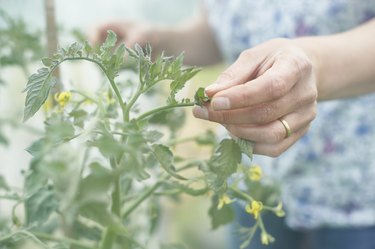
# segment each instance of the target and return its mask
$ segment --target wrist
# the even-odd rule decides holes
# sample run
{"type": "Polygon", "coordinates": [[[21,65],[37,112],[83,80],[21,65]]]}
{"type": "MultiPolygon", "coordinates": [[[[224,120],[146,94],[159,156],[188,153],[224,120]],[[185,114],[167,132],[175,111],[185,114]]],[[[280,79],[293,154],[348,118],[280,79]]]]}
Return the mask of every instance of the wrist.
{"type": "Polygon", "coordinates": [[[306,55],[310,61],[312,65],[313,74],[315,78],[316,85],[318,92],[318,99],[320,99],[321,95],[325,95],[322,92],[322,87],[321,87],[323,80],[323,74],[322,70],[323,66],[323,62],[321,54],[319,49],[320,45],[318,41],[317,37],[303,37],[301,38],[297,38],[293,40],[294,44],[303,50],[306,55]]]}

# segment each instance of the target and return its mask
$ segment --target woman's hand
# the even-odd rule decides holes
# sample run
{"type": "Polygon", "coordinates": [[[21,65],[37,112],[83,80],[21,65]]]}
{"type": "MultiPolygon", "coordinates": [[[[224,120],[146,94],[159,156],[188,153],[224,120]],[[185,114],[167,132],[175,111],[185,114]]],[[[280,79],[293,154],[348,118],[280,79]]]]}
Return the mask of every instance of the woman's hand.
{"type": "Polygon", "coordinates": [[[316,115],[317,91],[315,70],[311,61],[306,52],[291,40],[283,39],[275,39],[253,48],[244,51],[234,63],[218,77],[215,83],[206,88],[206,94],[213,99],[204,107],[196,107],[193,112],[195,117],[221,123],[232,135],[250,140],[255,142],[254,153],[276,157],[285,151],[307,132],[310,124],[316,115]],[[290,128],[291,133],[288,137],[288,128],[290,128]],[[281,120],[286,120],[286,127],[281,120]]]}
{"type": "Polygon", "coordinates": [[[158,28],[150,24],[141,22],[121,21],[112,21],[100,25],[93,28],[89,35],[90,41],[94,44],[102,44],[107,36],[107,31],[111,30],[115,32],[119,41],[124,42],[127,47],[133,47],[137,43],[143,46],[147,43],[151,43],[152,47],[158,47],[157,41],[159,36],[158,33],[158,28]]]}

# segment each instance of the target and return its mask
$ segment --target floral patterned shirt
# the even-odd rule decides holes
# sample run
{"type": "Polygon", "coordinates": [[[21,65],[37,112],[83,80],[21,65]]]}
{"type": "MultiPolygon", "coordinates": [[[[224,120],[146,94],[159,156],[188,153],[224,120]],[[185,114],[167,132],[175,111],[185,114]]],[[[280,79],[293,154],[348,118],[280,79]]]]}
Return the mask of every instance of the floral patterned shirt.
{"type": "MultiPolygon", "coordinates": [[[[364,96],[318,103],[318,114],[309,131],[304,137],[285,153],[276,159],[259,156],[253,159],[280,182],[287,213],[287,223],[294,228],[313,228],[325,226],[337,227],[344,226],[360,226],[375,225],[375,93],[364,96]]],[[[375,17],[375,0],[212,0],[206,0],[206,7],[210,24],[214,30],[224,56],[228,62],[233,62],[243,50],[276,37],[296,37],[310,35],[320,35],[336,33],[350,29],[370,19],[375,17]]]]}

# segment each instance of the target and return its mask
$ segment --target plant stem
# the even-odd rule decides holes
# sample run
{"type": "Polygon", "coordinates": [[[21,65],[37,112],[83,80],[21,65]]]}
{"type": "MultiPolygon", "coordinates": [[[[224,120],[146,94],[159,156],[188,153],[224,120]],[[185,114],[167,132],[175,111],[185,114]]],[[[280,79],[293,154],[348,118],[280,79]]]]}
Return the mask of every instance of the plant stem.
{"type": "Polygon", "coordinates": [[[18,201],[20,200],[20,197],[19,196],[9,195],[0,195],[0,199],[5,199],[9,200],[18,201]]]}
{"type": "MultiPolygon", "coordinates": [[[[4,244],[2,242],[6,241],[10,239],[15,235],[20,234],[22,234],[32,239],[32,240],[40,245],[41,245],[45,248],[47,248],[47,245],[36,237],[37,236],[27,231],[21,230],[19,230],[4,236],[0,238],[0,244],[4,244]]],[[[88,249],[92,249],[91,247],[88,249]]]]}
{"type": "MultiPolygon", "coordinates": [[[[112,194],[112,201],[111,212],[116,215],[116,216],[121,217],[121,191],[120,178],[118,175],[115,180],[114,179],[115,185],[112,194]]],[[[110,228],[106,228],[104,232],[103,237],[100,248],[103,249],[111,249],[115,241],[117,236],[110,228]]],[[[114,158],[110,158],[110,163],[113,170],[117,169],[116,161],[114,158]]]]}
{"type": "Polygon", "coordinates": [[[168,145],[170,146],[174,146],[178,144],[194,141],[197,137],[198,136],[191,136],[193,137],[188,137],[180,139],[178,138],[172,139],[167,142],[168,145]]]}
{"type": "MultiPolygon", "coordinates": [[[[152,186],[146,191],[141,195],[139,197],[133,204],[126,209],[122,215],[123,220],[124,219],[128,217],[141,203],[151,195],[160,187],[162,183],[165,179],[159,181],[152,186]]],[[[170,176],[166,177],[169,178],[169,177],[170,176]]]]}
{"type": "Polygon", "coordinates": [[[132,107],[135,103],[139,97],[142,93],[142,84],[139,84],[137,89],[136,91],[127,104],[125,108],[124,114],[125,116],[124,121],[127,121],[127,123],[130,119],[130,111],[132,107]]]}
{"type": "MultiPolygon", "coordinates": [[[[115,180],[115,184],[114,189],[112,195],[112,207],[111,209],[114,214],[120,217],[121,213],[121,189],[120,182],[120,178],[117,174],[117,176],[115,180]]],[[[117,167],[114,157],[110,159],[111,167],[114,169],[118,168],[117,167]]]]}
{"type": "Polygon", "coordinates": [[[249,195],[240,191],[236,188],[234,187],[230,187],[231,192],[232,191],[238,195],[244,198],[249,201],[253,201],[255,199],[253,198],[249,195]]]}
{"type": "Polygon", "coordinates": [[[151,116],[163,111],[170,109],[182,107],[187,107],[196,105],[193,103],[177,103],[179,104],[174,104],[160,107],[144,113],[137,118],[137,121],[139,121],[150,117],[151,116]]]}
{"type": "Polygon", "coordinates": [[[66,238],[61,238],[53,236],[48,234],[37,232],[33,232],[34,235],[38,238],[44,240],[59,242],[67,243],[71,245],[76,246],[87,249],[93,249],[97,247],[93,246],[92,246],[74,239],[66,238]]]}
{"type": "Polygon", "coordinates": [[[123,100],[119,90],[116,84],[112,78],[108,75],[104,66],[98,61],[94,59],[87,57],[80,56],[78,57],[69,57],[65,58],[55,65],[54,66],[51,70],[48,76],[49,77],[58,66],[65,61],[85,60],[88,61],[92,62],[99,66],[99,67],[103,72],[109,81],[110,84],[116,96],[121,108],[123,116],[123,120],[126,121],[126,110],[125,112],[126,107],[125,103],[123,100]]]}
{"type": "Polygon", "coordinates": [[[97,104],[97,101],[89,96],[87,94],[77,90],[69,90],[73,93],[76,93],[80,95],[90,101],[92,101],[92,102],[97,104]]]}
{"type": "Polygon", "coordinates": [[[243,249],[248,247],[252,240],[256,232],[258,227],[259,227],[260,221],[259,223],[259,219],[258,219],[255,225],[252,227],[247,240],[241,244],[240,249],[243,249]]]}

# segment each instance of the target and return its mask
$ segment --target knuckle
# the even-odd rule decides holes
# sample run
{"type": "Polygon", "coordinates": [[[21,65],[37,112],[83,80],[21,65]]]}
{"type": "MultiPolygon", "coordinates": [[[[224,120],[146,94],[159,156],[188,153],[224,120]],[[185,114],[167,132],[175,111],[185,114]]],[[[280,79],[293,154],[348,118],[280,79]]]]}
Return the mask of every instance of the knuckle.
{"type": "Polygon", "coordinates": [[[228,68],[219,75],[218,79],[222,81],[229,81],[235,79],[235,75],[236,75],[233,69],[232,68],[228,68]]]}
{"type": "Polygon", "coordinates": [[[285,132],[284,130],[276,129],[271,129],[267,135],[268,136],[267,139],[268,140],[267,142],[273,143],[278,142],[283,140],[285,136],[285,132]]]}
{"type": "Polygon", "coordinates": [[[237,96],[238,106],[241,107],[245,107],[249,105],[250,96],[249,95],[248,90],[246,85],[240,85],[238,86],[237,87],[237,96]]]}
{"type": "Polygon", "coordinates": [[[310,103],[316,102],[318,95],[317,90],[316,88],[312,88],[312,89],[308,91],[308,93],[306,97],[306,101],[310,103]]]}
{"type": "Polygon", "coordinates": [[[310,111],[309,120],[310,122],[314,120],[316,118],[317,114],[317,109],[315,104],[314,104],[310,111]]]}
{"type": "Polygon", "coordinates": [[[287,89],[287,83],[285,79],[281,75],[277,75],[277,74],[272,77],[268,86],[266,90],[268,95],[271,99],[277,99],[284,95],[287,89]]]}
{"type": "Polygon", "coordinates": [[[258,124],[264,124],[268,123],[273,120],[274,114],[274,108],[269,104],[264,104],[256,108],[255,110],[255,114],[256,120],[254,121],[258,124]]]}
{"type": "Polygon", "coordinates": [[[214,121],[218,123],[225,124],[229,124],[231,119],[232,119],[231,114],[230,116],[230,112],[220,111],[215,112],[215,115],[212,116],[212,120],[210,121],[214,121]]]}
{"type": "Polygon", "coordinates": [[[250,49],[245,49],[247,50],[242,51],[239,56],[239,58],[247,58],[252,57],[253,53],[254,52],[250,49]]]}
{"type": "Polygon", "coordinates": [[[279,157],[284,151],[280,146],[276,146],[272,148],[268,151],[267,155],[274,158],[279,157]]]}

